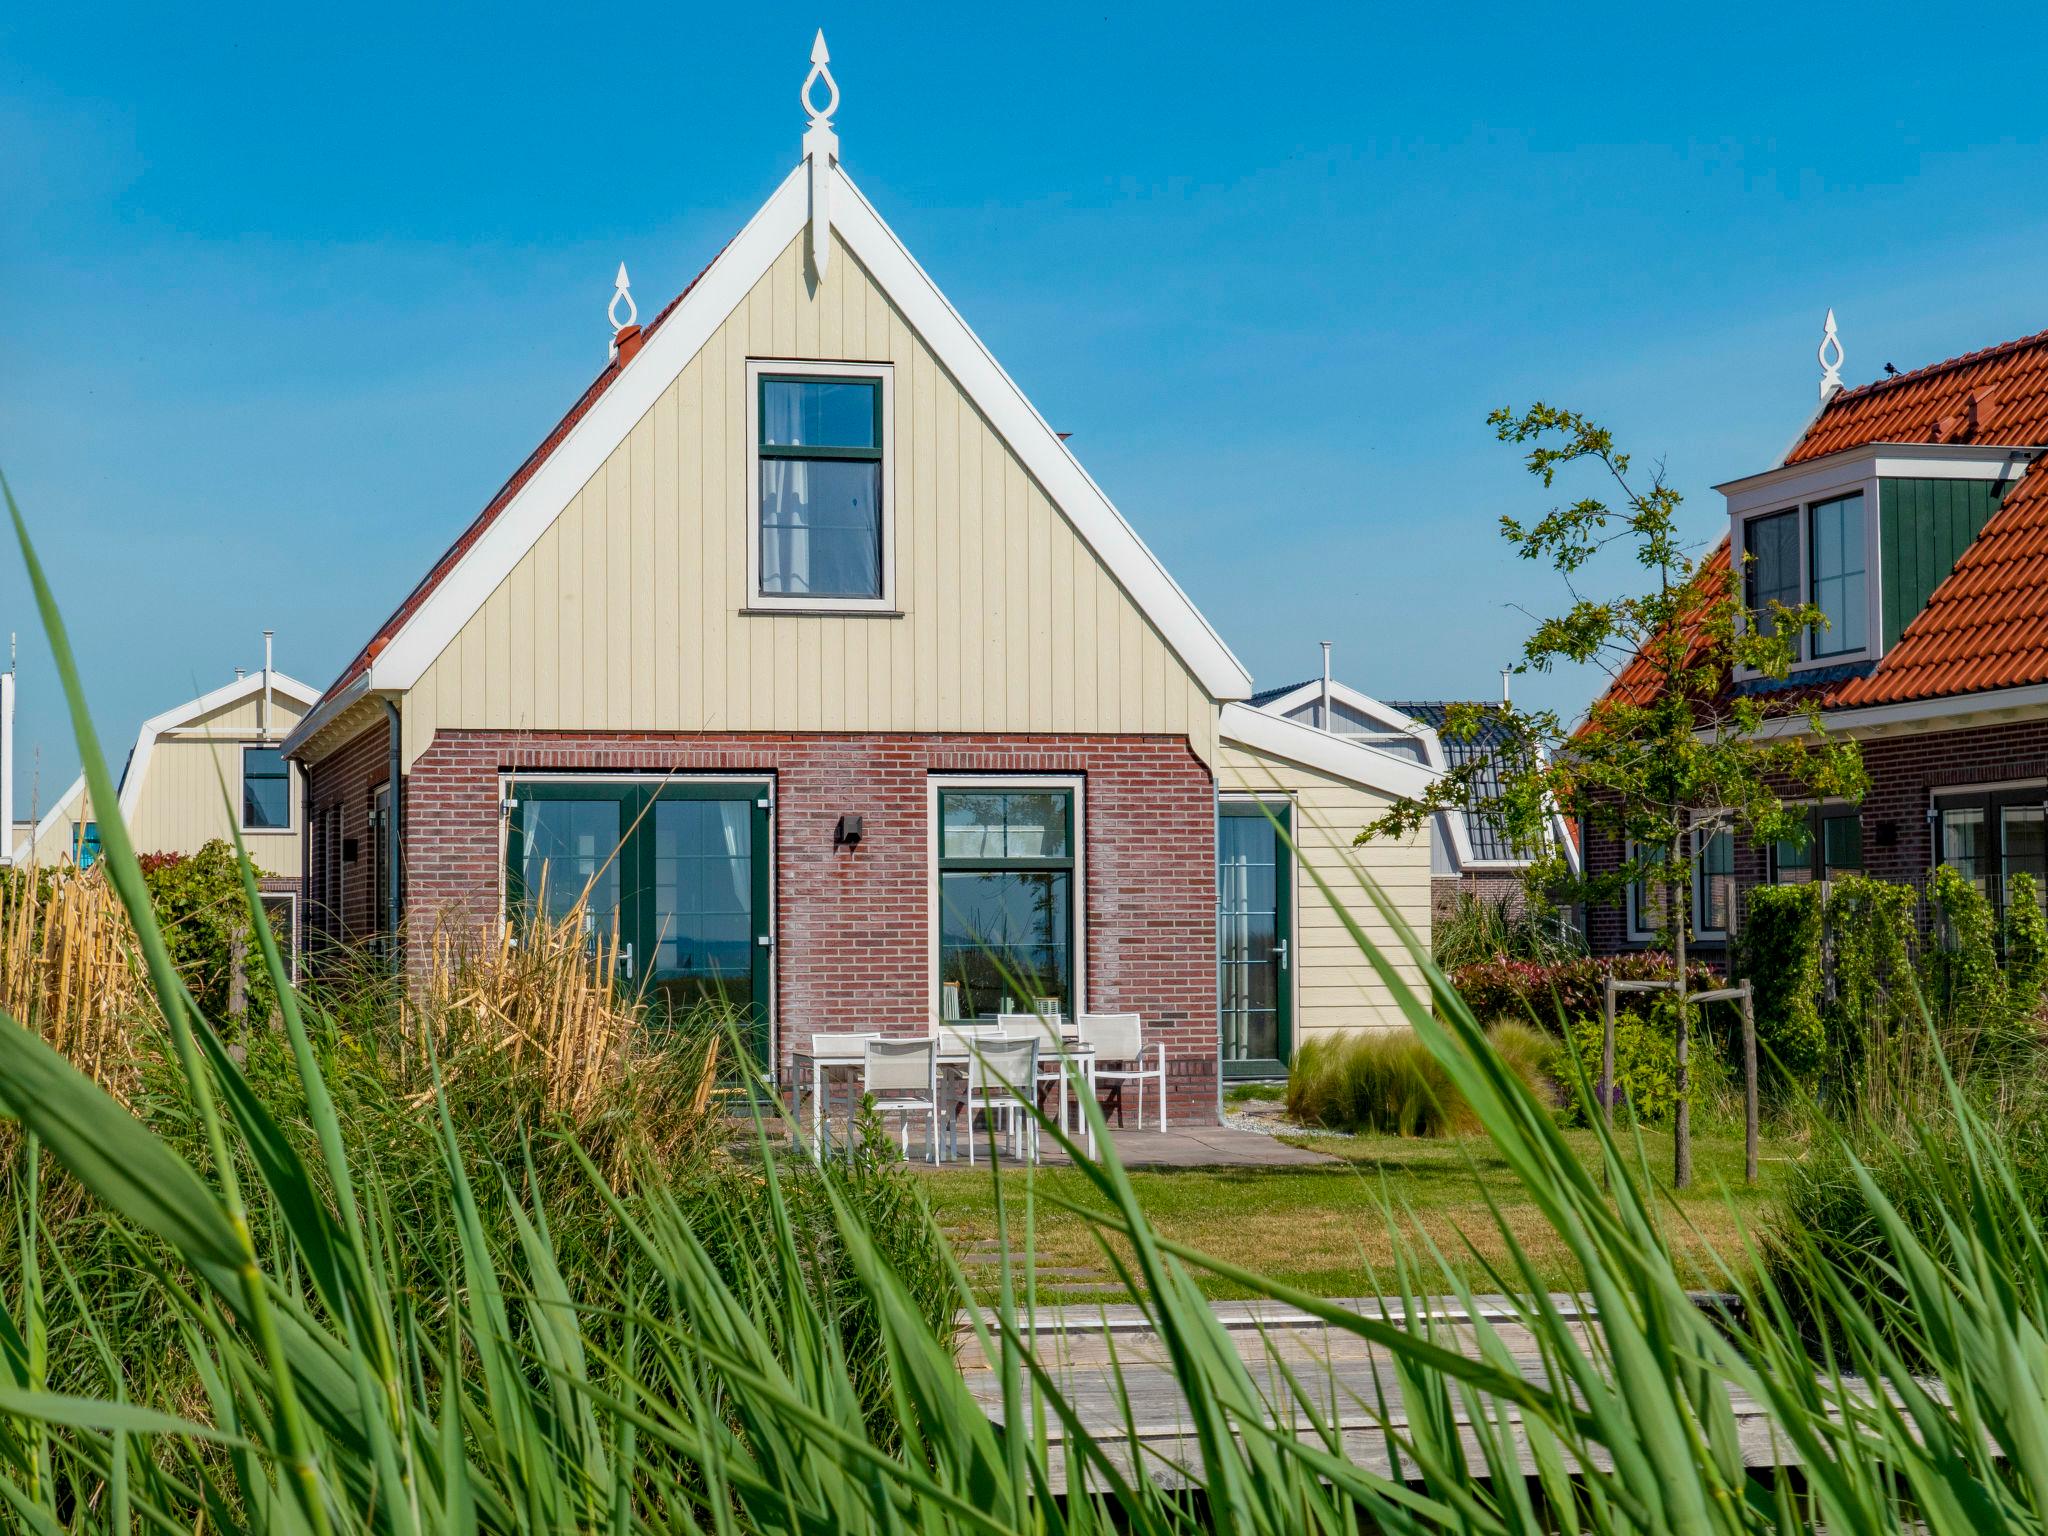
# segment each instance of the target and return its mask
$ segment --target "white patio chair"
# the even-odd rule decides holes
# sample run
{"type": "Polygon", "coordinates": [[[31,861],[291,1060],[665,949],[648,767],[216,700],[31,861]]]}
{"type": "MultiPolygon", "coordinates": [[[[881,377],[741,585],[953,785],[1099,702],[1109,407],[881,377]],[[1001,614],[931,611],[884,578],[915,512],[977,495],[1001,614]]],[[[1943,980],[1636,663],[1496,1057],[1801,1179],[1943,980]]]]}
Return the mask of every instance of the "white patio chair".
{"type": "Polygon", "coordinates": [[[940,1109],[936,1068],[936,1041],[930,1037],[919,1039],[870,1038],[865,1045],[862,1092],[879,1116],[902,1115],[901,1142],[903,1156],[907,1159],[911,1117],[922,1114],[927,1120],[927,1160],[938,1162],[940,1109]]]}
{"type": "Polygon", "coordinates": [[[1165,1052],[1163,1041],[1145,1042],[1140,1015],[1133,1013],[1083,1014],[1079,1021],[1081,1041],[1094,1047],[1096,1085],[1110,1089],[1110,1102],[1104,1107],[1115,1111],[1119,1127],[1123,1125],[1123,1091],[1127,1084],[1137,1084],[1138,1126],[1143,1129],[1145,1084],[1149,1081],[1158,1085],[1160,1131],[1167,1129],[1165,1052]]]}
{"type": "Polygon", "coordinates": [[[998,1015],[998,1027],[1004,1037],[1010,1039],[1030,1038],[1038,1041],[1040,1049],[1036,1090],[1038,1106],[1043,1111],[1047,1096],[1059,1086],[1064,1073],[1065,1017],[1058,1011],[1056,999],[1052,1001],[1051,1012],[1042,1007],[1031,1013],[1004,1013],[998,1015]]]}
{"type": "MultiPolygon", "coordinates": [[[[845,1056],[858,1052],[867,1041],[879,1037],[879,1031],[823,1032],[812,1035],[806,1045],[797,1051],[798,1056],[826,1055],[845,1056]]],[[[816,1120],[815,1143],[820,1153],[831,1143],[830,1118],[832,1106],[832,1079],[829,1071],[816,1075],[816,1094],[812,1110],[816,1120]]],[[[849,1083],[848,1127],[850,1143],[852,1124],[852,1110],[857,1101],[858,1087],[849,1083]]],[[[798,1084],[799,1095],[803,1087],[798,1084]]]]}
{"type": "Polygon", "coordinates": [[[1038,1037],[995,1040],[979,1041],[969,1055],[965,1100],[969,1163],[974,1163],[974,1118],[977,1112],[985,1112],[989,1122],[993,1157],[999,1116],[1015,1150],[1020,1134],[1030,1161],[1038,1161],[1038,1131],[1030,1096],[1038,1071],[1038,1037]]]}

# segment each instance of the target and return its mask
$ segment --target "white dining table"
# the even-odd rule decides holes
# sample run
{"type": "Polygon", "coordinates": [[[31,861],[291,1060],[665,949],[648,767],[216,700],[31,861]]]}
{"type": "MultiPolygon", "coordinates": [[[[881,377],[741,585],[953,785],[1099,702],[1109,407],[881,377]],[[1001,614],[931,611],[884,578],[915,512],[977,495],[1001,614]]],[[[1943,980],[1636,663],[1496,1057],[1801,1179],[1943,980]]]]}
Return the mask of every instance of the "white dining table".
{"type": "MultiPolygon", "coordinates": [[[[824,1047],[809,1043],[792,1052],[792,1088],[800,1101],[806,1076],[809,1081],[811,1116],[810,1139],[814,1155],[822,1156],[827,1142],[826,1095],[828,1073],[862,1069],[865,1064],[865,1042],[870,1039],[898,1039],[915,1038],[878,1031],[830,1033],[824,1047]]],[[[1074,1063],[1091,1098],[1094,1093],[1095,1048],[1071,1036],[1064,1036],[1057,1060],[1074,1063]]],[[[964,1041],[941,1047],[937,1053],[938,1068],[965,1072],[970,1057],[964,1041]]],[[[1068,1075],[1063,1069],[1058,1078],[1058,1124],[1065,1128],[1068,1108],[1068,1075]]],[[[1093,1119],[1083,1114],[1083,1129],[1088,1156],[1097,1153],[1093,1119]]],[[[792,1107],[800,1125],[803,1109],[800,1102],[792,1107]]]]}

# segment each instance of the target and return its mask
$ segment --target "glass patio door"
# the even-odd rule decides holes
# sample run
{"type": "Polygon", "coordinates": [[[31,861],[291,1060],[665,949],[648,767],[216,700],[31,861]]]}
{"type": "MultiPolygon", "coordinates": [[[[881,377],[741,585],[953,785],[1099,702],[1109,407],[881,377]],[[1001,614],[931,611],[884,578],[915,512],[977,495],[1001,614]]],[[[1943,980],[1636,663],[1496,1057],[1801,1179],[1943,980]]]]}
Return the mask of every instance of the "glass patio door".
{"type": "Polygon", "coordinates": [[[1292,808],[1285,802],[1223,801],[1219,807],[1218,841],[1219,1049],[1224,1078],[1284,1077],[1291,1049],[1293,1003],[1291,861],[1287,836],[1292,808]]]}
{"type": "Polygon", "coordinates": [[[752,1035],[758,1060],[767,1064],[770,985],[769,786],[759,781],[613,782],[556,780],[515,785],[507,857],[508,911],[545,914],[557,922],[583,904],[585,928],[609,941],[616,922],[619,982],[642,998],[651,1013],[663,1017],[720,1004],[752,1035]]]}

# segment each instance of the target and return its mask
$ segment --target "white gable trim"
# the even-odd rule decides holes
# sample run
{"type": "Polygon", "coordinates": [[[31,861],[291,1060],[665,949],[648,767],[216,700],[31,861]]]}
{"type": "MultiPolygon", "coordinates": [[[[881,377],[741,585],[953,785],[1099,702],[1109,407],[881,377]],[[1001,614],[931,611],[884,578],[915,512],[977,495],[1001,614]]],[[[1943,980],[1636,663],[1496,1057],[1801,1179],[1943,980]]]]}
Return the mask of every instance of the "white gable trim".
{"type": "MultiPolygon", "coordinates": [[[[144,721],[125,767],[119,787],[119,808],[124,821],[133,819],[155,743],[162,736],[225,707],[264,692],[266,674],[259,670],[144,721]]],[[[310,710],[320,699],[320,691],[273,669],[267,676],[272,693],[310,710]]],[[[281,747],[286,739],[285,733],[277,733],[281,747]]]]}
{"type": "MultiPolygon", "coordinates": [[[[1409,734],[1423,740],[1430,749],[1430,761],[1442,767],[1441,750],[1432,727],[1333,678],[1328,685],[1333,702],[1340,702],[1386,727],[1389,731],[1409,734]]],[[[1314,679],[1257,706],[1263,711],[1286,716],[1306,703],[1320,702],[1323,686],[1321,679],[1314,679]]]]}
{"type": "MultiPolygon", "coordinates": [[[[615,380],[370,664],[363,692],[402,692],[411,688],[528,552],[801,231],[810,210],[804,167],[798,166],[701,277],[615,380]]],[[[833,168],[832,226],[1047,493],[1214,699],[1230,700],[1250,694],[1249,674],[841,170],[833,168]]],[[[315,710],[290,738],[294,748],[310,738],[343,704],[339,698],[315,710]]]]}
{"type": "Polygon", "coordinates": [[[1441,776],[1436,769],[1241,703],[1225,703],[1220,713],[1220,736],[1225,742],[1290,761],[1355,785],[1392,796],[1412,798],[1421,796],[1441,776]]]}
{"type": "Polygon", "coordinates": [[[41,820],[32,827],[23,841],[16,846],[13,857],[16,864],[31,862],[35,856],[35,850],[42,841],[72,809],[82,804],[86,783],[82,772],[64,792],[41,820]]]}

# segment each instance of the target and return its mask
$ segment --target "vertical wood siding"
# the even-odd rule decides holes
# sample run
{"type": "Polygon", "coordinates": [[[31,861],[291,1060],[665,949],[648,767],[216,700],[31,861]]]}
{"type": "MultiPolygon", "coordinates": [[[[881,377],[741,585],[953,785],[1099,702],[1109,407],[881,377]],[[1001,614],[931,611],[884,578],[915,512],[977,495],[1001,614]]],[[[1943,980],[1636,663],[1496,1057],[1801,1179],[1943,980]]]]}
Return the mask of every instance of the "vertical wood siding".
{"type": "Polygon", "coordinates": [[[1425,946],[1429,941],[1432,893],[1429,840],[1426,830],[1402,841],[1380,840],[1353,847],[1356,832],[1384,811],[1391,798],[1292,762],[1227,741],[1221,747],[1218,773],[1221,792],[1293,798],[1297,854],[1293,892],[1296,912],[1294,1041],[1297,1046],[1311,1034],[1349,1029],[1406,1027],[1406,1019],[1344,925],[1338,902],[1412,986],[1423,987],[1420,969],[1361,885],[1361,872],[1379,885],[1425,946]],[[1309,872],[1311,868],[1327,882],[1336,899],[1326,896],[1309,872]]]}
{"type": "MultiPolygon", "coordinates": [[[[240,817],[241,751],[245,745],[261,745],[260,699],[251,698],[158,739],[151,752],[130,830],[137,851],[193,853],[212,839],[232,839],[234,819],[240,817]]],[[[293,831],[244,833],[251,860],[266,875],[295,878],[300,874],[299,821],[303,818],[297,772],[292,785],[293,831]]],[[[282,698],[272,698],[270,744],[277,744],[297,723],[305,711],[282,698]]]]}
{"type": "Polygon", "coordinates": [[[1886,649],[1897,644],[1907,624],[1925,608],[1934,590],[1977,536],[1998,506],[2001,487],[1992,481],[1933,479],[1885,479],[1879,487],[1882,622],[1886,649]]]}
{"type": "Polygon", "coordinates": [[[1215,704],[843,245],[814,292],[799,239],[786,252],[421,678],[405,702],[406,762],[418,760],[440,728],[720,731],[1043,731],[1184,734],[1204,762],[1215,761],[1215,704]],[[893,363],[896,594],[902,618],[747,614],[746,525],[753,450],[747,440],[746,361],[774,357],[893,363]]]}

